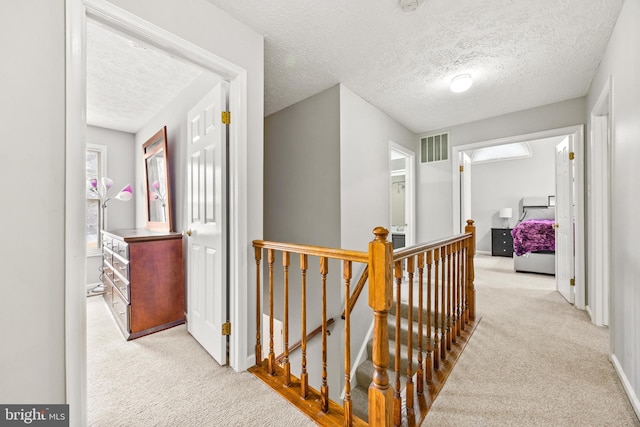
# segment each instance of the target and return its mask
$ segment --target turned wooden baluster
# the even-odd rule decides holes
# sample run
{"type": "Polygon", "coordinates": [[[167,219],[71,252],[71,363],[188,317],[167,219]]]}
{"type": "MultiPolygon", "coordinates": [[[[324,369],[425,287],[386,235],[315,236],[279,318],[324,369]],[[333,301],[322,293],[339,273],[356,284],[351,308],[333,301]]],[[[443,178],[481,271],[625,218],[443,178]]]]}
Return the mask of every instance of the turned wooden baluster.
{"type": "Polygon", "coordinates": [[[350,311],[349,307],[350,287],[350,283],[352,276],[352,261],[343,261],[343,276],[345,283],[345,327],[345,353],[344,357],[345,371],[345,393],[343,401],[344,417],[344,426],[352,426],[352,411],[351,388],[350,377],[351,379],[350,345],[350,311]]]}
{"type": "Polygon", "coordinates": [[[418,303],[419,307],[418,316],[418,327],[419,331],[418,338],[418,354],[416,378],[417,388],[417,395],[422,397],[424,390],[424,381],[423,356],[423,337],[424,333],[423,322],[423,312],[424,308],[423,299],[423,287],[424,253],[420,253],[417,258],[418,278],[418,303]]]}
{"type": "Polygon", "coordinates": [[[433,346],[432,341],[432,327],[431,323],[432,311],[432,274],[433,252],[428,250],[427,255],[427,306],[426,325],[427,335],[426,339],[427,351],[425,362],[425,376],[427,381],[431,381],[433,378],[434,361],[432,359],[433,346]]]}
{"type": "Polygon", "coordinates": [[[462,294],[462,307],[463,319],[462,326],[464,331],[469,320],[468,316],[467,303],[467,291],[466,286],[468,274],[466,261],[467,257],[468,249],[469,239],[465,239],[463,246],[463,257],[462,261],[463,273],[463,279],[461,284],[462,294]]]}
{"type": "Polygon", "coordinates": [[[274,276],[273,269],[274,267],[275,253],[273,249],[268,249],[269,281],[269,324],[270,332],[269,343],[268,366],[268,373],[271,375],[275,375],[275,364],[274,341],[274,276]]]}
{"type": "Polygon", "coordinates": [[[475,294],[474,283],[474,267],[475,245],[475,228],[473,220],[467,220],[467,225],[465,228],[465,233],[471,233],[472,235],[469,241],[469,246],[467,256],[467,280],[466,287],[468,306],[469,318],[474,321],[476,317],[475,294]]]}
{"type": "Polygon", "coordinates": [[[413,308],[413,289],[414,267],[415,262],[414,255],[406,259],[406,269],[408,273],[408,328],[407,351],[407,358],[408,362],[407,367],[407,377],[405,389],[405,396],[407,416],[409,420],[414,419],[414,394],[413,371],[413,308]]]}
{"type": "Polygon", "coordinates": [[[450,351],[452,343],[452,313],[451,309],[452,303],[452,297],[451,293],[452,285],[452,264],[451,249],[451,245],[446,245],[445,248],[447,260],[447,273],[446,296],[446,308],[447,312],[446,319],[446,350],[450,351]]]}
{"type": "Polygon", "coordinates": [[[457,317],[456,313],[457,307],[457,263],[457,241],[451,245],[452,270],[451,297],[451,340],[452,344],[456,342],[458,333],[457,332],[457,317]]]}
{"type": "Polygon", "coordinates": [[[256,307],[257,305],[256,314],[256,334],[255,357],[256,365],[261,366],[262,364],[262,357],[261,334],[261,316],[262,318],[260,299],[261,301],[260,270],[260,264],[262,256],[262,248],[255,248],[256,274],[256,307]]]}
{"type": "Polygon", "coordinates": [[[395,374],[394,401],[394,426],[401,426],[402,416],[402,400],[400,390],[401,385],[400,380],[401,343],[400,339],[401,321],[401,292],[402,268],[402,261],[397,261],[394,266],[395,278],[396,282],[395,313],[396,326],[395,331],[395,374]]]}
{"type": "Polygon", "coordinates": [[[462,319],[460,323],[460,328],[464,331],[467,326],[467,321],[469,320],[467,317],[467,293],[465,292],[467,280],[467,246],[470,239],[466,239],[462,241],[462,258],[460,262],[460,269],[462,272],[460,276],[460,316],[462,319]]]}
{"type": "Polygon", "coordinates": [[[457,270],[456,277],[456,318],[456,335],[458,338],[461,334],[462,326],[462,309],[461,298],[462,290],[461,292],[462,274],[462,242],[457,242],[456,259],[457,270]]]}
{"type": "Polygon", "coordinates": [[[308,267],[308,256],[302,253],[300,256],[301,282],[301,299],[302,297],[301,306],[301,326],[302,328],[301,333],[302,337],[301,342],[301,379],[300,377],[301,385],[300,394],[303,399],[308,399],[308,378],[306,354],[306,335],[307,337],[306,328],[306,275],[308,267]]]}
{"type": "Polygon", "coordinates": [[[440,358],[443,362],[446,358],[447,337],[446,306],[446,290],[447,286],[446,275],[446,271],[447,259],[445,246],[440,249],[441,263],[442,261],[441,276],[441,287],[440,285],[441,293],[441,310],[440,329],[441,333],[440,340],[440,358]]]}
{"type": "Polygon", "coordinates": [[[440,348],[439,323],[440,319],[439,314],[439,273],[440,253],[440,249],[436,248],[433,253],[435,266],[434,271],[434,335],[433,344],[434,348],[433,357],[433,366],[434,370],[439,370],[440,354],[439,350],[440,348]]]}
{"type": "Polygon", "coordinates": [[[327,381],[327,320],[326,309],[327,303],[326,298],[327,292],[326,288],[328,269],[328,258],[324,257],[320,257],[320,272],[322,279],[322,371],[321,376],[322,380],[321,387],[321,398],[322,396],[321,408],[324,413],[328,412],[329,408],[329,393],[327,381]]]}
{"type": "Polygon", "coordinates": [[[387,371],[389,363],[388,312],[391,307],[393,298],[393,284],[391,266],[393,254],[393,245],[387,241],[388,231],[382,227],[378,227],[373,230],[376,237],[369,245],[369,288],[368,303],[374,312],[373,349],[372,358],[374,369],[372,381],[368,389],[369,426],[386,427],[391,425],[393,418],[393,391],[389,384],[389,377],[387,371]]]}
{"type": "Polygon", "coordinates": [[[284,354],[282,364],[284,371],[284,383],[287,387],[291,385],[290,365],[289,358],[289,347],[288,343],[289,335],[288,312],[289,308],[288,306],[289,302],[289,276],[290,256],[290,252],[283,252],[284,290],[284,326],[283,324],[284,354]]]}

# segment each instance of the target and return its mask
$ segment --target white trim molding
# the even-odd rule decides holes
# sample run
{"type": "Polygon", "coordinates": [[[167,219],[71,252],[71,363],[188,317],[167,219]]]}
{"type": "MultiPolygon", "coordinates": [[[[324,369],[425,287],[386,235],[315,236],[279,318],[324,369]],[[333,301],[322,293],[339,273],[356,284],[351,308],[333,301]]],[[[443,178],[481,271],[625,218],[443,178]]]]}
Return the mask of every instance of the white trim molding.
{"type": "MultiPolygon", "coordinates": [[[[451,159],[457,159],[461,151],[497,145],[530,141],[558,136],[570,135],[573,137],[575,157],[575,252],[575,308],[585,309],[586,298],[585,279],[585,200],[584,175],[585,171],[584,138],[584,125],[579,125],[566,127],[484,141],[452,147],[451,159]]],[[[452,173],[453,195],[452,199],[453,207],[452,214],[453,233],[461,233],[460,211],[460,188],[459,165],[457,161],[451,161],[452,173]]]]}
{"type": "Polygon", "coordinates": [[[636,394],[632,385],[625,373],[619,361],[615,355],[611,355],[611,361],[621,381],[623,387],[637,416],[640,419],[640,398],[636,394]]]}
{"type": "MultiPolygon", "coordinates": [[[[416,240],[416,204],[415,200],[416,188],[415,170],[416,168],[416,156],[414,152],[399,144],[389,140],[389,169],[391,172],[391,155],[392,151],[396,151],[406,157],[405,164],[406,164],[405,175],[405,192],[406,202],[405,217],[407,225],[407,229],[405,233],[406,247],[415,244],[416,240]]],[[[391,210],[388,215],[391,226],[391,210]]]]}
{"type": "Polygon", "coordinates": [[[248,226],[247,171],[248,82],[246,70],[205,49],[199,47],[104,0],[66,0],[67,33],[66,38],[67,64],[66,144],[67,172],[66,183],[67,203],[65,241],[66,286],[65,290],[66,336],[66,377],[67,401],[70,405],[72,425],[84,426],[86,419],[86,325],[85,269],[77,266],[85,264],[84,239],[85,165],[86,91],[86,44],[85,35],[86,19],[91,18],[122,34],[133,36],[168,53],[193,63],[220,76],[230,83],[229,102],[233,119],[229,127],[230,143],[230,223],[230,262],[231,286],[230,317],[236,331],[246,331],[231,335],[230,366],[237,371],[245,370],[253,364],[247,353],[248,330],[246,315],[249,311],[249,287],[247,279],[248,259],[252,252],[247,246],[248,226]]]}

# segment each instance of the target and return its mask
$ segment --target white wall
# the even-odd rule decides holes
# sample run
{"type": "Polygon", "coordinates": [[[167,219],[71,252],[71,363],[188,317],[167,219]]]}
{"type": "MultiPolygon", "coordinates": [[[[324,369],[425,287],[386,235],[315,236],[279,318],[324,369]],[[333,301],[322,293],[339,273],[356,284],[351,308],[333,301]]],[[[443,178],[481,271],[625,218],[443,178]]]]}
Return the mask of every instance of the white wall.
{"type": "Polygon", "coordinates": [[[186,230],[187,204],[186,156],[187,144],[187,113],[221,78],[209,72],[203,72],[192,83],[173,99],[154,117],[136,132],[133,153],[135,160],[135,178],[134,193],[140,195],[136,199],[135,227],[142,228],[147,226],[145,187],[145,172],[142,147],[144,143],[164,126],[167,126],[167,150],[169,177],[172,198],[171,203],[173,222],[173,230],[179,232],[186,230]]]}
{"type": "Polygon", "coordinates": [[[340,84],[340,163],[341,185],[340,189],[341,207],[341,248],[367,251],[368,244],[374,237],[372,230],[378,226],[391,227],[390,195],[390,170],[389,143],[394,142],[414,151],[417,146],[416,135],[395,121],[386,114],[355,94],[344,86],[340,84]]]}
{"type": "MultiPolygon", "coordinates": [[[[5,242],[0,250],[4,274],[2,284],[5,301],[0,316],[2,327],[2,349],[0,353],[0,403],[65,403],[64,309],[65,283],[65,88],[64,0],[33,0],[19,2],[0,2],[0,48],[3,57],[0,69],[0,90],[3,100],[0,105],[3,128],[3,142],[0,146],[0,174],[3,184],[0,188],[0,199],[3,207],[0,211],[0,220],[5,226],[3,237],[5,242]]],[[[82,261],[77,268],[85,268],[82,261]]]]}
{"type": "MultiPolygon", "coordinates": [[[[7,302],[2,311],[2,350],[0,354],[0,403],[64,403],[66,399],[65,360],[65,342],[65,262],[82,270],[81,279],[85,276],[83,261],[65,260],[65,207],[65,156],[84,159],[84,149],[71,144],[78,153],[65,153],[65,4],[78,13],[81,5],[78,1],[48,0],[0,2],[0,44],[4,62],[0,70],[0,88],[6,101],[0,104],[5,142],[0,148],[0,172],[4,183],[0,196],[11,205],[0,214],[3,224],[13,224],[4,231],[7,244],[1,250],[3,265],[8,266],[3,281],[7,302]]],[[[262,237],[263,37],[204,0],[169,1],[119,0],[114,3],[244,68],[248,78],[248,153],[248,233],[250,239],[262,237]]],[[[78,246],[73,252],[81,250],[83,241],[70,236],[70,242],[78,246]]],[[[76,334],[84,332],[82,325],[68,329],[67,334],[76,334]]],[[[245,261],[240,268],[253,273],[253,265],[245,261]]],[[[84,184],[74,188],[80,201],[84,184]]],[[[83,370],[81,365],[70,365],[70,369],[83,370]]],[[[69,396],[78,396],[77,391],[71,390],[69,396]]],[[[83,425],[81,418],[71,424],[83,425]]],[[[71,406],[82,405],[79,398],[71,406]]],[[[247,243],[247,258],[252,251],[247,243]]]]}
{"type": "MultiPolygon", "coordinates": [[[[109,191],[109,196],[115,196],[119,190],[128,184],[135,185],[135,167],[136,161],[134,153],[134,135],[124,132],[92,126],[87,126],[86,143],[102,145],[107,146],[107,158],[105,175],[114,181],[113,188],[109,191]]],[[[124,202],[115,199],[108,202],[105,212],[107,219],[107,230],[134,228],[135,222],[136,200],[145,195],[139,191],[134,191],[132,200],[124,202]]],[[[99,268],[102,263],[102,256],[87,257],[87,285],[99,282],[99,268]]]]}
{"type": "MultiPolygon", "coordinates": [[[[340,247],[340,145],[339,86],[334,86],[265,118],[264,239],[329,247],[340,247]]],[[[307,280],[307,333],[321,325],[321,305],[322,297],[318,258],[310,256],[307,280]]],[[[289,316],[289,345],[301,340],[301,294],[299,256],[292,256],[290,269],[292,281],[289,290],[290,311],[289,316]]],[[[340,265],[330,261],[327,291],[327,318],[339,318],[340,305],[334,302],[340,300],[340,265]]],[[[307,344],[307,367],[311,386],[318,389],[321,385],[321,339],[319,335],[307,344]]],[[[283,288],[282,259],[278,256],[276,263],[274,285],[274,317],[283,320],[283,288]]],[[[328,365],[329,382],[332,393],[339,389],[339,362],[329,360],[328,365]]],[[[336,341],[337,335],[328,339],[329,359],[339,352],[341,347],[336,341]]],[[[290,358],[292,372],[300,372],[301,354],[297,350],[290,358]]],[[[264,302],[263,312],[268,313],[268,286],[263,287],[264,302]]],[[[263,339],[263,346],[268,347],[268,336],[263,339]]],[[[263,266],[267,266],[265,253],[263,266]]]]}
{"type": "MultiPolygon", "coordinates": [[[[367,252],[369,243],[374,237],[372,230],[378,226],[391,227],[391,204],[390,181],[391,167],[389,145],[391,141],[411,150],[416,148],[416,135],[344,86],[340,84],[340,164],[341,184],[340,188],[341,208],[341,248],[367,252]]],[[[368,284],[363,290],[352,314],[351,332],[352,348],[351,352],[353,371],[360,343],[366,336],[372,320],[372,312],[367,302],[368,284]]],[[[363,267],[354,265],[352,286],[354,287],[362,271],[363,267]]],[[[335,327],[340,332],[339,344],[343,342],[344,338],[342,320],[335,327]]],[[[335,355],[339,357],[338,363],[345,358],[343,344],[335,355]]],[[[344,307],[344,297],[341,297],[341,307],[344,307]]],[[[344,379],[340,378],[340,384],[344,384],[344,379]]]]}
{"type": "MultiPolygon", "coordinates": [[[[423,133],[419,137],[450,131],[450,146],[458,146],[478,142],[560,128],[586,123],[586,99],[583,97],[491,118],[441,129],[437,129],[423,133]]],[[[417,173],[419,185],[417,197],[417,241],[429,241],[452,234],[452,190],[451,159],[435,163],[418,164],[417,173]]]]}
{"type": "Polygon", "coordinates": [[[637,245],[640,240],[640,223],[638,219],[640,204],[637,196],[637,184],[640,180],[640,170],[637,165],[640,154],[640,80],[638,73],[640,66],[640,51],[636,48],[640,43],[640,0],[626,0],[598,70],[592,82],[587,101],[589,111],[591,111],[609,76],[613,74],[613,109],[614,133],[611,175],[612,182],[611,191],[611,303],[610,324],[612,358],[637,413],[640,417],[640,252],[637,245]]]}
{"type": "Polygon", "coordinates": [[[266,197],[264,207],[265,239],[332,247],[340,247],[340,145],[339,86],[335,86],[265,118],[265,166],[264,185],[266,197]]]}
{"type": "Polygon", "coordinates": [[[502,228],[504,221],[499,216],[499,209],[504,208],[512,208],[513,216],[510,221],[511,228],[515,225],[519,216],[519,202],[522,197],[537,196],[546,196],[555,194],[555,146],[562,140],[561,136],[529,143],[532,150],[532,157],[528,158],[475,164],[471,165],[471,210],[476,228],[477,250],[491,252],[491,228],[502,228]]]}

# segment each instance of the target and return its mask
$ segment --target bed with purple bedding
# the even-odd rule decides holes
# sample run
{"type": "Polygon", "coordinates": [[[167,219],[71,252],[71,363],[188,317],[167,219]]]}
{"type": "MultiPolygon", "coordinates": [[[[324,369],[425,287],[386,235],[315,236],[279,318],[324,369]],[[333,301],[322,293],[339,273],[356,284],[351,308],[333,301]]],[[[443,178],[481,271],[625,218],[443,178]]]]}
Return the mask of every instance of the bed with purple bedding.
{"type": "Polygon", "coordinates": [[[521,222],[512,229],[511,234],[513,238],[514,252],[519,256],[532,252],[549,251],[555,251],[555,235],[554,220],[542,219],[530,219],[521,222]]]}
{"type": "Polygon", "coordinates": [[[555,207],[546,206],[546,197],[526,197],[521,200],[520,205],[521,216],[517,225],[513,228],[512,233],[514,248],[514,269],[518,272],[529,272],[555,275],[555,207]]]}

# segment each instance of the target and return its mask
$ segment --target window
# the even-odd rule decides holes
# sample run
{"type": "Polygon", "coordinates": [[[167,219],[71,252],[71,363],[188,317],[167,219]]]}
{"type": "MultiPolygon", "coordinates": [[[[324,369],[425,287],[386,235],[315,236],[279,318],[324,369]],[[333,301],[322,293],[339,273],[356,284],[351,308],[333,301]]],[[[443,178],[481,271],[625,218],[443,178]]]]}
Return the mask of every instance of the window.
{"type": "Polygon", "coordinates": [[[528,158],[532,157],[532,153],[530,145],[526,142],[514,143],[502,145],[485,147],[473,150],[471,154],[471,163],[481,163],[502,160],[511,160],[515,159],[528,158]]]}
{"type": "MultiPolygon", "coordinates": [[[[100,200],[95,194],[87,190],[86,213],[86,250],[88,256],[95,256],[101,254],[101,238],[100,234],[101,224],[101,217],[100,200]]],[[[100,186],[101,177],[105,176],[106,167],[107,147],[101,145],[87,144],[86,155],[86,176],[87,182],[91,179],[97,179],[100,186]]]]}
{"type": "Polygon", "coordinates": [[[421,138],[421,162],[424,163],[440,161],[448,159],[449,139],[449,133],[443,133],[445,134],[433,135],[421,138]]]}

